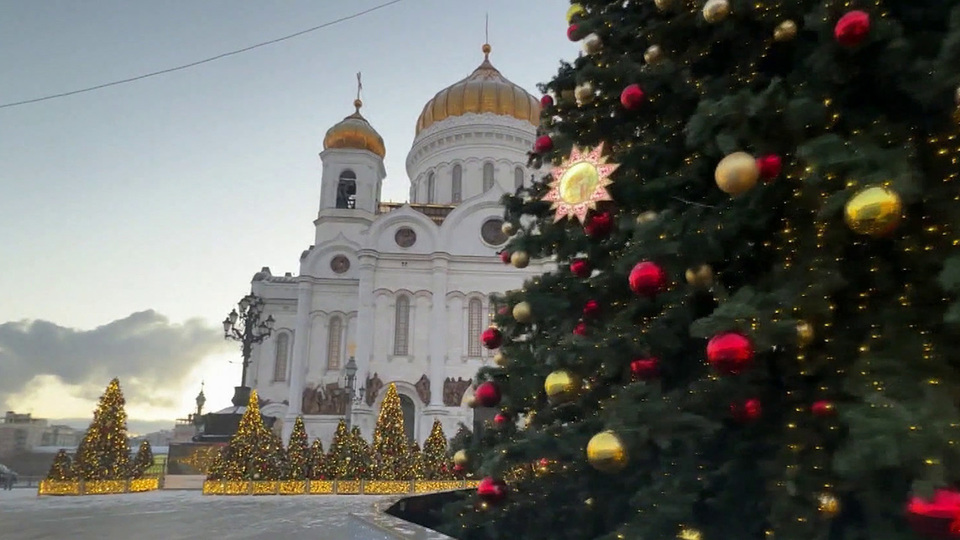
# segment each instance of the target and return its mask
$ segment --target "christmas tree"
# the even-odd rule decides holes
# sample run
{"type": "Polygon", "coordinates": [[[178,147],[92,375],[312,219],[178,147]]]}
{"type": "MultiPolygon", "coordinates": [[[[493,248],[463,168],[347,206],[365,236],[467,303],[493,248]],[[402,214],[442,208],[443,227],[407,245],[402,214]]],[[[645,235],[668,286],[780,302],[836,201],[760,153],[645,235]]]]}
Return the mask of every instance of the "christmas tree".
{"type": "Polygon", "coordinates": [[[276,480],[280,479],[286,466],[282,440],[265,426],[260,412],[257,392],[252,390],[248,404],[240,421],[237,432],[233,436],[228,446],[223,450],[220,461],[210,470],[209,479],[240,480],[276,480]]]}
{"type": "Polygon", "coordinates": [[[350,434],[347,428],[345,421],[341,419],[336,429],[332,442],[325,459],[325,468],[329,479],[341,479],[345,478],[350,459],[350,434]]]}
{"type": "Polygon", "coordinates": [[[65,449],[61,449],[56,454],[47,476],[46,479],[56,481],[66,481],[74,478],[74,474],[71,465],[71,460],[65,449]]]}
{"type": "Polygon", "coordinates": [[[936,0],[782,0],[756,3],[743,0],[584,1],[570,8],[568,35],[586,51],[543,86],[543,114],[530,164],[549,174],[504,199],[508,254],[519,267],[531,259],[550,261],[557,267],[505,295],[509,307],[482,336],[485,346],[501,349],[495,366],[480,370],[475,401],[527,420],[523,430],[485,430],[468,449],[470,467],[485,477],[474,500],[449,506],[447,532],[461,539],[667,539],[908,540],[956,529],[960,496],[958,329],[960,318],[960,2],[936,0]]]}
{"type": "Polygon", "coordinates": [[[371,478],[372,470],[372,458],[369,444],[365,441],[361,434],[359,427],[355,426],[351,430],[348,445],[350,460],[345,476],[348,479],[366,479],[371,478]]]}
{"type": "Polygon", "coordinates": [[[447,440],[439,420],[435,420],[430,433],[424,443],[423,450],[421,455],[423,476],[427,479],[433,480],[449,477],[449,470],[447,454],[447,440]]]}
{"type": "Polygon", "coordinates": [[[129,471],[130,449],[127,436],[126,414],[124,408],[125,402],[118,379],[114,378],[109,384],[100,399],[92,421],[77,450],[73,465],[74,476],[81,480],[118,480],[127,478],[129,471]]]}
{"type": "Polygon", "coordinates": [[[297,416],[288,444],[286,455],[287,455],[287,469],[285,477],[292,480],[303,480],[310,477],[311,453],[303,420],[301,416],[297,416]]]}
{"type": "Polygon", "coordinates": [[[141,478],[154,463],[154,458],[151,447],[148,441],[144,440],[140,444],[136,455],[131,465],[130,478],[141,478]]]}
{"type": "Polygon", "coordinates": [[[309,469],[310,475],[310,479],[315,480],[325,480],[331,478],[327,470],[325,455],[321,440],[317,437],[313,442],[310,448],[310,464],[309,469]]]}
{"type": "Polygon", "coordinates": [[[406,480],[406,479],[421,480],[425,479],[423,458],[420,446],[417,442],[412,442],[409,447],[402,466],[402,472],[399,478],[406,480]]]}
{"type": "Polygon", "coordinates": [[[404,479],[404,466],[407,456],[409,443],[404,430],[404,420],[400,401],[395,384],[391,383],[388,387],[380,409],[374,433],[373,444],[373,453],[378,477],[385,480],[393,480],[404,479]]]}

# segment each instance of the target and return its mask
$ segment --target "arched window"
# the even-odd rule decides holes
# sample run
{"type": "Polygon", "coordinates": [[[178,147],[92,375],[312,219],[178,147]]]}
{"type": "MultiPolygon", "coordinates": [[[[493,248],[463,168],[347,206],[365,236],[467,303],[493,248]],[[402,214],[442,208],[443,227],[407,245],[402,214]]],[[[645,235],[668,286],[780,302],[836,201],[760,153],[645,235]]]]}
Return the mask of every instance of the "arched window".
{"type": "Polygon", "coordinates": [[[400,400],[404,432],[409,442],[415,442],[415,437],[416,408],[412,399],[408,396],[404,394],[399,395],[400,400]]]}
{"type": "Polygon", "coordinates": [[[356,175],[351,169],[345,169],[340,175],[338,183],[337,192],[336,208],[349,209],[355,208],[356,202],[356,175]]]}
{"type": "Polygon", "coordinates": [[[435,202],[435,174],[431,171],[428,176],[427,183],[427,203],[431,204],[435,202]]]}
{"type": "Polygon", "coordinates": [[[277,335],[276,343],[275,360],[273,378],[273,382],[281,382],[287,380],[287,370],[289,355],[289,333],[283,332],[277,335]]]}
{"type": "Polygon", "coordinates": [[[462,201],[462,166],[458,164],[453,166],[452,177],[452,203],[458,203],[462,201]]]}
{"type": "Polygon", "coordinates": [[[342,319],[339,317],[334,317],[330,319],[329,326],[327,356],[327,368],[331,370],[335,370],[340,369],[342,349],[342,319]]]}
{"type": "Polygon", "coordinates": [[[492,162],[488,162],[483,165],[483,191],[485,192],[489,190],[493,187],[494,183],[494,166],[492,162]]]}
{"type": "Polygon", "coordinates": [[[482,331],[482,320],[483,314],[482,301],[477,298],[472,298],[468,304],[468,348],[467,355],[472,358],[481,357],[482,351],[480,341],[480,335],[482,331]]]}
{"type": "Polygon", "coordinates": [[[409,329],[410,307],[409,298],[404,295],[398,297],[396,301],[394,355],[397,356],[407,356],[409,352],[409,329]]]}
{"type": "Polygon", "coordinates": [[[515,168],[514,174],[515,188],[520,189],[524,184],[524,172],[523,168],[519,166],[515,168]]]}

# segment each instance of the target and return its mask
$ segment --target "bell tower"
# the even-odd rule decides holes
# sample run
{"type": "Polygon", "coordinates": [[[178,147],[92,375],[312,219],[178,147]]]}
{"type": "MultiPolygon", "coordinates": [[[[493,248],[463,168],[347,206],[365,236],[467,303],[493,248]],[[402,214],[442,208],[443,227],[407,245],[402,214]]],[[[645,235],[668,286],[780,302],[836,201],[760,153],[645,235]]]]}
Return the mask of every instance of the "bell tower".
{"type": "Polygon", "coordinates": [[[354,102],[355,112],[330,128],[324,137],[323,150],[320,154],[322,166],[320,213],[329,210],[358,210],[375,214],[380,201],[382,183],[386,175],[384,164],[385,148],[383,139],[360,112],[362,106],[361,93],[362,88],[361,75],[357,73],[357,96],[354,102]]]}

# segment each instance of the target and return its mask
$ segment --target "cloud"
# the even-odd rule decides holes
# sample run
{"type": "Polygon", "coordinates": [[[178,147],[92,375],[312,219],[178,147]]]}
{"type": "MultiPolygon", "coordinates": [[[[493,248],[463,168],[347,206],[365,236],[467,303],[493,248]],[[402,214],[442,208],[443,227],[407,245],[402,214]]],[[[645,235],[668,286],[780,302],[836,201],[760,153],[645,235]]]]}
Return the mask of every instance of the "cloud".
{"type": "Polygon", "coordinates": [[[7,402],[11,396],[22,393],[52,375],[80,399],[97,399],[112,377],[119,377],[127,403],[163,408],[176,407],[183,381],[205,356],[225,352],[230,345],[224,341],[221,332],[196,318],[181,324],[173,324],[164,316],[151,310],[136,313],[91,330],[79,330],[64,327],[42,320],[0,323],[0,402],[7,402]]]}

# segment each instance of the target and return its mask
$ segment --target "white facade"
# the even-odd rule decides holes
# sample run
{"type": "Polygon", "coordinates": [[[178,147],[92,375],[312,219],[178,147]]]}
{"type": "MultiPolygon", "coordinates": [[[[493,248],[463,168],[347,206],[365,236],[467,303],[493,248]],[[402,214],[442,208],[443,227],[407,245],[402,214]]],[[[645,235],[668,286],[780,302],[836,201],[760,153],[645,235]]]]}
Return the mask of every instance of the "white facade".
{"type": "Polygon", "coordinates": [[[450,115],[420,130],[406,160],[411,204],[381,204],[380,194],[385,175],[382,159],[374,145],[340,144],[322,151],[321,193],[314,245],[301,254],[299,275],[273,276],[267,267],[253,277],[252,290],[265,300],[265,311],[276,319],[273,336],[256,348],[246,384],[259,390],[264,414],[282,419],[286,439],[296,416],[302,413],[311,439],[319,437],[328,447],[338,421],[345,416],[347,406],[344,367],[352,355],[358,367],[356,386],[366,389],[362,401],[352,404],[351,423],[370,439],[387,384],[396,383],[417,441],[423,443],[435,418],[439,418],[448,436],[454,435],[459,421],[471,426],[474,411],[460,404],[472,391],[468,383],[493,354],[479,345],[479,333],[489,325],[489,295],[520,287],[526,277],[543,271],[534,264],[522,271],[502,263],[497,254],[506,239],[499,231],[503,216],[499,198],[531,178],[526,159],[535,137],[535,125],[518,115],[484,112],[450,115]],[[352,186],[350,202],[344,205],[344,181],[352,186]]]}

